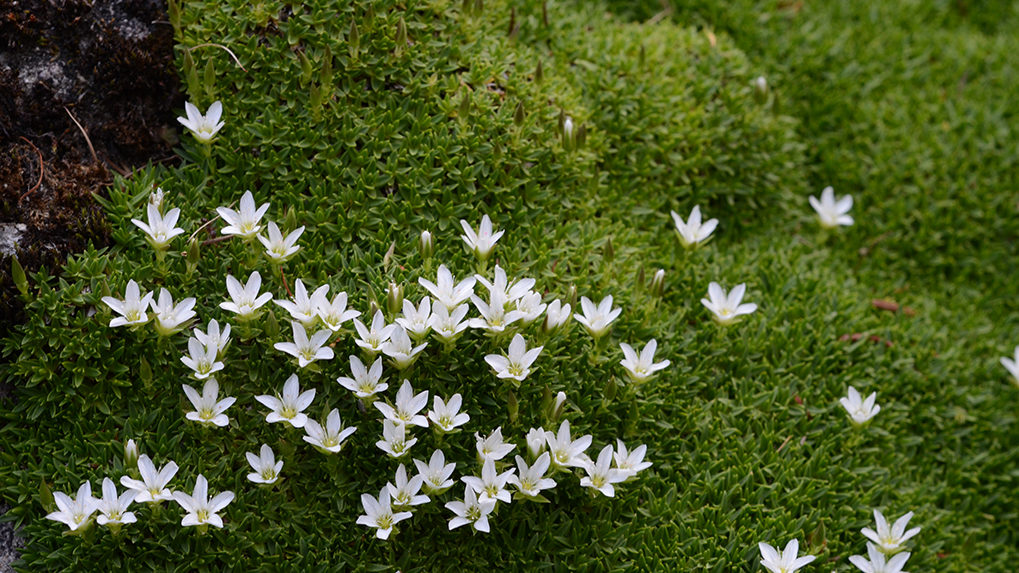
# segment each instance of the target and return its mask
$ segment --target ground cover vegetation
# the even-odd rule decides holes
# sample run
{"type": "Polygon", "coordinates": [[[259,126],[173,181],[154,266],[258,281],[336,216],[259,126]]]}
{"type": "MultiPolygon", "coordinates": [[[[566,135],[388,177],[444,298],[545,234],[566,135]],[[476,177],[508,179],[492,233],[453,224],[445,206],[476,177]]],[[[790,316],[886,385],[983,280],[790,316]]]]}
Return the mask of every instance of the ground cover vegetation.
{"type": "Polygon", "coordinates": [[[1004,32],[1015,15],[1003,6],[995,19],[968,14],[962,4],[800,4],[453,2],[304,3],[190,2],[170,9],[187,96],[202,112],[221,100],[223,127],[209,146],[184,133],[179,168],[152,167],[115,182],[104,201],[114,246],[70,256],[65,268],[21,280],[29,319],[4,340],[3,378],[16,388],[3,428],[2,493],[27,538],[23,569],[279,570],[482,570],[759,570],[781,561],[770,549],[798,539],[799,555],[817,556],[804,570],[857,570],[848,557],[868,554],[863,528],[883,530],[875,509],[892,522],[912,510],[909,570],[1008,571],[1016,559],[1017,391],[998,361],[1019,343],[1014,286],[1008,273],[1019,233],[1014,184],[1014,38],[1004,32]],[[402,379],[445,399],[459,392],[471,421],[445,437],[417,428],[410,457],[425,461],[439,447],[460,476],[486,476],[476,457],[474,432],[487,437],[496,429],[524,455],[528,430],[569,420],[574,437],[592,435],[589,457],[621,438],[630,449],[646,443],[649,466],[608,497],[582,485],[583,470],[561,470],[545,504],[514,500],[489,515],[491,532],[447,528],[463,483],[420,506],[384,540],[356,521],[400,465],[379,450],[383,415],[335,380],[350,375],[348,355],[364,356],[349,321],[332,339],[333,358],[303,366],[278,346],[295,340],[287,310],[269,302],[258,319],[242,322],[226,307],[228,274],[244,283],[256,269],[273,298],[287,300],[297,281],[345,293],[365,324],[379,307],[389,324],[400,314],[390,284],[415,303],[430,293],[417,279],[435,281],[440,263],[461,277],[533,277],[544,302],[612,299],[622,312],[597,342],[576,322],[544,335],[539,322],[513,329],[541,351],[522,382],[496,377],[513,336],[469,329],[451,346],[431,339],[408,371],[385,365],[385,399],[399,407],[402,379]],[[195,298],[196,328],[233,324],[232,342],[219,359],[219,397],[234,396],[226,426],[206,425],[180,383],[202,389],[184,363],[190,330],[160,338],[151,327],[109,327],[119,315],[101,297],[122,298],[132,279],[146,292],[195,298]],[[79,537],[46,516],[56,494],[136,474],[122,447],[129,438],[158,468],[172,460],[181,468],[169,485],[193,506],[133,504],[136,520],[116,535],[96,524],[79,537]],[[294,373],[316,395],[305,413],[322,423],[333,408],[353,432],[336,455],[321,454],[285,423],[266,423],[266,405],[294,373]],[[247,189],[285,235],[303,225],[297,255],[280,265],[261,256],[261,244],[222,234],[247,189]],[[156,186],[184,232],[158,257],[137,225],[156,186]],[[806,199],[828,186],[855,198],[852,226],[823,229],[806,199]],[[745,300],[758,308],[724,327],[702,303],[714,281],[727,290],[745,282],[745,300]],[[624,370],[622,342],[639,353],[652,338],[667,367],[639,385],[624,370]],[[208,480],[208,493],[234,492],[219,528],[182,527],[185,514],[202,521],[197,484],[208,480]],[[670,211],[687,220],[694,206],[720,222],[707,243],[684,249],[670,211]],[[462,218],[476,229],[485,214],[503,235],[484,263],[460,239],[462,218]],[[865,397],[877,391],[878,414],[858,428],[840,402],[851,386],[865,397]],[[284,465],[245,459],[266,443],[284,465]],[[419,247],[422,230],[434,240],[431,257],[419,247]],[[558,391],[567,396],[559,414],[551,406],[558,391]],[[225,49],[185,50],[212,41],[225,49]]]}

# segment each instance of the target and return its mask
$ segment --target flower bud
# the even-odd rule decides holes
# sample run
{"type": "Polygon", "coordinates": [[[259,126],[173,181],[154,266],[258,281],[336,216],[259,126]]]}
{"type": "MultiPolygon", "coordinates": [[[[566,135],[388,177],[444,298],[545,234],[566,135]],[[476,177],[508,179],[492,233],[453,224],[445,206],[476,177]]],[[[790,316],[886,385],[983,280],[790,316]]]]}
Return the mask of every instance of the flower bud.
{"type": "Polygon", "coordinates": [[[429,260],[433,256],[434,250],[434,244],[432,235],[428,230],[423,230],[420,235],[419,244],[420,251],[422,256],[425,260],[429,260]]]}
{"type": "Polygon", "coordinates": [[[391,282],[387,290],[387,308],[391,316],[398,316],[402,309],[404,298],[404,287],[391,282]]]}
{"type": "Polygon", "coordinates": [[[540,428],[531,428],[526,436],[526,441],[528,452],[532,459],[539,457],[544,450],[546,445],[546,441],[544,431],[540,428]]]}
{"type": "Polygon", "coordinates": [[[759,76],[752,81],[755,100],[759,103],[766,103],[769,92],[769,89],[766,78],[763,76],[759,76]]]}
{"type": "Polygon", "coordinates": [[[124,445],[124,463],[125,467],[131,467],[137,464],[138,456],[139,455],[137,445],[133,439],[129,439],[124,445]]]}
{"type": "Polygon", "coordinates": [[[553,421],[558,421],[562,414],[564,409],[564,405],[566,400],[566,394],[561,391],[556,395],[552,410],[552,417],[551,415],[553,421]]]}
{"type": "Polygon", "coordinates": [[[572,151],[575,147],[575,141],[574,122],[570,116],[565,116],[563,120],[562,129],[562,139],[563,147],[568,151],[572,151]]]}
{"type": "Polygon", "coordinates": [[[157,189],[150,194],[149,199],[149,203],[162,213],[162,206],[164,198],[164,192],[161,188],[157,187],[157,189]]]}
{"type": "Polygon", "coordinates": [[[651,295],[659,298],[663,296],[664,290],[664,283],[665,273],[664,269],[658,269],[652,278],[650,283],[649,290],[651,295]]]}

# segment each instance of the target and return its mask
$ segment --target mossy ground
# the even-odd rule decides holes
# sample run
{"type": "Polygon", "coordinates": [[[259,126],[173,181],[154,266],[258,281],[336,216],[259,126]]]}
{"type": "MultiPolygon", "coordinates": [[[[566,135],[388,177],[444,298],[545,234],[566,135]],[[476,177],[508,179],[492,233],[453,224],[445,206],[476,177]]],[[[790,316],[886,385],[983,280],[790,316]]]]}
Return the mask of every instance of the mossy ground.
{"type": "MultiPolygon", "coordinates": [[[[29,539],[22,568],[44,570],[124,568],[170,570],[570,570],[759,570],[757,541],[781,544],[794,537],[818,560],[806,570],[852,570],[845,557],[866,552],[860,530],[876,507],[893,517],[915,510],[909,570],[1010,571],[1017,558],[1017,392],[998,363],[1019,341],[1014,265],[1019,234],[1015,188],[1016,38],[1008,32],[1016,14],[1002,4],[995,19],[956,3],[730,3],[676,3],[660,17],[658,2],[553,4],[488,2],[481,12],[436,0],[429,2],[315,2],[305,9],[268,2],[188,2],[181,13],[180,46],[216,42],[232,48],[247,71],[216,48],[178,59],[191,99],[202,108],[221,98],[227,124],[208,161],[186,136],[181,168],[148,170],[112,186],[108,208],[115,246],[73,257],[57,278],[32,277],[28,323],[5,341],[3,377],[18,387],[3,432],[2,492],[29,539]],[[111,314],[98,298],[135,278],[147,289],[165,286],[177,297],[197,296],[200,320],[223,319],[224,275],[248,275],[249,258],[238,240],[205,244],[195,273],[177,256],[162,270],[132,224],[154,183],[165,188],[191,234],[248,189],[270,204],[269,219],[307,226],[299,258],[283,267],[287,278],[347,291],[362,313],[395,281],[415,300],[426,293],[415,282],[442,261],[460,277],[476,267],[459,238],[459,218],[477,222],[485,212],[506,232],[495,253],[511,276],[532,276],[549,296],[613,294],[624,312],[601,350],[577,327],[547,341],[536,371],[518,391],[520,417],[509,417],[506,394],[482,360],[506,345],[472,333],[450,353],[433,344],[408,378],[442,396],[462,391],[472,424],[443,445],[460,474],[474,473],[472,433],[500,427],[521,449],[525,430],[544,423],[539,406],[544,389],[567,392],[574,431],[594,434],[594,450],[620,436],[631,446],[646,442],[653,466],[611,498],[592,498],[564,475],[549,504],[503,506],[486,536],[446,530],[447,512],[434,504],[413,518],[387,543],[356,524],[360,493],[377,491],[397,467],[374,448],[380,425],[334,382],[355,349],[350,336],[336,344],[338,358],[300,380],[317,388],[316,417],[335,407],[359,429],[339,459],[308,449],[296,432],[265,424],[253,396],[278,390],[293,368],[270,344],[290,336],[279,308],[259,323],[256,337],[231,347],[221,385],[238,399],[229,428],[205,432],[184,420],[182,335],[158,344],[153,335],[106,328],[111,314]],[[92,539],[60,537],[60,524],[42,519],[41,484],[69,493],[83,481],[121,476],[120,441],[135,437],[146,454],[181,465],[176,487],[189,490],[200,471],[216,489],[237,491],[224,529],[205,536],[180,528],[178,508],[138,509],[141,522],[116,539],[101,531],[92,539]],[[605,398],[606,381],[620,378],[618,342],[642,343],[653,336],[673,365],[652,383],[605,398]],[[760,311],[731,328],[717,328],[699,302],[711,281],[746,284],[760,311]],[[805,199],[827,185],[855,196],[854,227],[820,231],[805,199]],[[668,210],[686,215],[695,204],[722,222],[712,243],[690,255],[679,251],[668,210]],[[249,486],[242,454],[265,442],[282,455],[284,483],[273,491],[249,486]],[[883,410],[865,430],[853,430],[837,401],[849,385],[877,394],[883,410]],[[584,148],[564,151],[557,122],[564,111],[588,131],[584,148]],[[437,254],[429,271],[415,248],[423,228],[437,236],[437,254]],[[665,297],[654,299],[635,277],[666,269],[665,297]],[[770,80],[768,101],[756,101],[750,81],[759,74],[770,80]],[[892,313],[872,307],[872,298],[891,299],[916,311],[892,313]]],[[[285,296],[282,276],[258,262],[274,295],[285,296]]],[[[437,443],[421,431],[420,460],[437,443]]]]}

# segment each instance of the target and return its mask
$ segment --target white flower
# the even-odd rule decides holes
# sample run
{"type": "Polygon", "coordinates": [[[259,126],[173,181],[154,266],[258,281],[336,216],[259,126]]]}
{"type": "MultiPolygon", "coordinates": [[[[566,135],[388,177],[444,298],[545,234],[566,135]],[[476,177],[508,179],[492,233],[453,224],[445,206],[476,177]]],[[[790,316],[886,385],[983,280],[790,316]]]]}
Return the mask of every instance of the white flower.
{"type": "Polygon", "coordinates": [[[435,427],[439,428],[442,432],[446,433],[454,431],[458,427],[467,423],[471,419],[468,414],[459,411],[462,404],[462,395],[458,393],[452,396],[446,403],[438,396],[433,396],[433,408],[427,413],[427,417],[435,427]]]}
{"type": "Polygon", "coordinates": [[[419,474],[423,479],[423,486],[426,492],[431,494],[438,495],[444,492],[454,485],[455,482],[450,478],[455,468],[455,463],[446,464],[442,450],[435,450],[432,455],[428,464],[418,460],[413,460],[419,474]]]}
{"type": "Polygon", "coordinates": [[[425,416],[418,413],[427,405],[428,391],[415,395],[410,380],[404,380],[396,395],[396,408],[383,402],[374,402],[374,406],[383,414],[386,419],[398,424],[411,424],[427,428],[428,422],[425,416]]]}
{"type": "Polygon", "coordinates": [[[644,461],[646,453],[646,445],[640,445],[631,452],[628,451],[623,441],[617,438],[617,447],[613,455],[616,469],[623,473],[627,479],[634,476],[640,471],[650,467],[653,463],[644,461]]]}
{"type": "Polygon", "coordinates": [[[719,222],[717,219],[710,219],[702,224],[700,210],[699,206],[695,206],[692,211],[686,223],[675,211],[671,211],[671,215],[674,221],[681,244],[688,249],[694,249],[707,241],[719,222]]]}
{"type": "Polygon", "coordinates": [[[163,501],[172,499],[172,492],[166,486],[178,471],[177,463],[171,461],[157,471],[151,460],[146,454],[142,454],[138,459],[137,465],[142,481],[136,480],[126,476],[121,477],[120,483],[135,493],[134,502],[159,503],[163,501]]]}
{"type": "Polygon", "coordinates": [[[498,500],[509,504],[511,500],[511,494],[505,487],[510,478],[516,471],[514,467],[500,474],[495,467],[495,461],[491,458],[486,458],[483,464],[481,477],[471,476],[464,476],[460,479],[479,494],[479,501],[493,501],[498,500]]]}
{"type": "Polygon", "coordinates": [[[121,316],[113,318],[110,323],[109,327],[128,326],[137,326],[149,322],[148,308],[153,298],[153,293],[147,293],[142,297],[138,284],[133,279],[128,281],[124,301],[108,296],[102,297],[102,301],[121,316]]]}
{"type": "Polygon", "coordinates": [[[472,328],[484,329],[492,333],[502,332],[512,323],[523,318],[523,313],[515,309],[508,312],[505,310],[509,302],[506,294],[498,291],[492,291],[489,303],[486,303],[476,295],[471,295],[471,299],[482,317],[472,319],[468,322],[472,328]]]}
{"type": "Polygon", "coordinates": [[[548,430],[544,433],[552,458],[552,462],[557,468],[574,467],[582,467],[591,460],[583,453],[592,443],[592,435],[586,435],[576,440],[571,439],[569,420],[564,420],[560,426],[557,435],[548,430]]]}
{"type": "Polygon", "coordinates": [[[430,319],[430,325],[436,336],[445,343],[452,343],[468,328],[470,321],[465,319],[469,309],[468,304],[463,304],[455,308],[452,312],[448,311],[445,305],[433,305],[432,315],[430,319]]]}
{"type": "Polygon", "coordinates": [[[554,331],[567,323],[571,315],[572,308],[570,304],[561,302],[557,299],[547,304],[545,312],[545,319],[542,326],[543,331],[548,332],[554,331]]]}
{"type": "Polygon", "coordinates": [[[192,370],[196,379],[202,380],[207,378],[214,373],[224,368],[224,363],[216,360],[217,358],[218,349],[215,345],[209,346],[204,345],[196,338],[189,338],[188,343],[189,355],[181,356],[181,361],[192,370]]]}
{"type": "Polygon", "coordinates": [[[509,282],[506,272],[499,265],[495,265],[494,272],[494,279],[491,283],[485,278],[480,275],[475,274],[475,279],[489,290],[490,297],[498,293],[501,299],[506,301],[506,303],[512,303],[529,293],[534,286],[536,281],[532,278],[524,278],[512,283],[509,282]]]}
{"type": "Polygon", "coordinates": [[[369,494],[362,494],[361,499],[365,514],[358,517],[357,524],[363,525],[377,529],[376,534],[377,539],[387,540],[392,533],[394,526],[399,522],[412,517],[412,512],[398,512],[394,513],[391,505],[389,489],[384,487],[380,492],[378,500],[369,494]]]}
{"type": "Polygon", "coordinates": [[[158,209],[161,209],[165,194],[161,187],[157,187],[157,189],[150,194],[148,204],[153,205],[158,209]]]}
{"type": "Polygon", "coordinates": [[[509,476],[509,482],[517,487],[521,494],[530,497],[535,497],[540,495],[541,490],[550,489],[556,486],[556,482],[552,479],[544,477],[550,466],[552,460],[546,451],[540,455],[533,464],[529,467],[521,456],[515,456],[517,464],[518,474],[509,476]]]}
{"type": "Polygon", "coordinates": [[[365,326],[361,321],[354,319],[354,326],[360,338],[355,340],[355,344],[374,355],[382,351],[385,344],[391,336],[397,325],[393,324],[386,325],[384,317],[381,310],[377,310],[372,320],[370,329],[365,326]]]}
{"type": "Polygon", "coordinates": [[[368,399],[376,394],[384,391],[388,388],[388,384],[379,382],[383,371],[381,358],[377,359],[368,370],[357,356],[349,356],[353,378],[345,377],[338,377],[337,382],[354,393],[359,399],[368,399]]]}
{"type": "Polygon", "coordinates": [[[515,310],[521,313],[524,325],[530,324],[536,320],[546,310],[547,305],[542,302],[542,298],[540,294],[535,292],[528,292],[515,301],[515,310]]]}
{"type": "Polygon", "coordinates": [[[98,501],[97,508],[101,514],[97,518],[97,522],[101,525],[116,525],[135,523],[137,519],[133,512],[127,511],[135,496],[135,492],[129,489],[118,495],[115,483],[110,478],[105,477],[102,484],[103,498],[98,501]]]}
{"type": "Polygon", "coordinates": [[[266,444],[262,444],[259,455],[249,452],[245,453],[246,459],[254,472],[247,475],[247,480],[260,484],[273,484],[278,480],[279,474],[283,466],[283,460],[277,462],[273,450],[266,444]]]}
{"type": "Polygon", "coordinates": [[[828,186],[822,190],[820,202],[813,196],[809,196],[809,202],[816,212],[823,227],[830,228],[852,225],[854,221],[848,213],[853,204],[853,199],[851,195],[847,195],[836,201],[832,187],[828,186]]]}
{"type": "MultiPolygon", "coordinates": [[[[419,284],[426,289],[439,304],[445,306],[447,311],[451,312],[460,305],[468,300],[473,293],[476,281],[475,277],[468,277],[459,283],[455,283],[454,277],[445,265],[439,265],[436,284],[423,278],[418,279],[419,284]]],[[[433,313],[436,310],[433,305],[433,313]]]]}
{"type": "Polygon", "coordinates": [[[504,443],[503,437],[501,433],[501,427],[497,427],[487,438],[483,438],[475,432],[476,446],[479,461],[483,461],[489,459],[496,460],[500,460],[511,452],[516,446],[511,443],[504,443]]]}
{"type": "Polygon", "coordinates": [[[612,309],[613,299],[612,295],[607,295],[596,307],[591,300],[586,297],[581,297],[581,307],[584,315],[574,313],[574,318],[583,325],[594,338],[599,338],[608,332],[611,322],[615,320],[621,312],[621,308],[612,309]]]}
{"type": "Polygon", "coordinates": [[[199,342],[207,347],[216,349],[216,357],[221,357],[226,348],[229,343],[231,331],[231,324],[225,324],[223,329],[221,330],[218,322],[213,318],[209,323],[207,329],[207,333],[196,328],[194,331],[194,336],[199,342]]]}
{"type": "Polygon", "coordinates": [[[613,484],[623,482],[629,477],[627,473],[610,467],[612,460],[612,445],[607,445],[600,452],[596,462],[586,461],[582,466],[588,475],[581,479],[580,486],[594,489],[609,497],[614,497],[614,488],[613,484]]]}
{"type": "Polygon", "coordinates": [[[401,463],[396,472],[395,477],[395,484],[387,482],[386,487],[390,494],[392,501],[392,505],[397,508],[406,508],[430,502],[428,495],[418,495],[424,480],[423,476],[417,475],[412,478],[408,479],[405,466],[401,463]]]}
{"type": "Polygon", "coordinates": [[[396,423],[387,418],[383,420],[383,440],[376,442],[376,446],[386,452],[390,457],[397,458],[401,458],[409,453],[409,449],[417,442],[416,438],[407,439],[406,432],[406,426],[401,423],[396,423]]]}
{"type": "Polygon", "coordinates": [[[878,549],[885,554],[890,555],[902,550],[905,542],[920,532],[921,528],[917,527],[906,531],[907,524],[913,516],[913,512],[908,512],[893,523],[891,528],[881,512],[875,509],[874,514],[877,531],[869,528],[862,528],[861,533],[876,544],[878,549]]]}
{"type": "Polygon", "coordinates": [[[259,272],[253,271],[243,287],[239,281],[231,275],[227,274],[226,283],[228,293],[233,300],[220,303],[220,307],[225,310],[236,313],[239,319],[245,320],[256,318],[260,308],[273,298],[271,293],[267,292],[260,295],[261,279],[259,272]]]}
{"type": "Polygon", "coordinates": [[[526,435],[525,439],[529,455],[535,460],[545,449],[546,445],[545,430],[540,427],[538,428],[531,428],[526,435]]]}
{"type": "Polygon", "coordinates": [[[789,541],[785,548],[780,556],[776,549],[768,543],[760,542],[759,547],[762,558],[761,564],[772,573],[794,573],[804,566],[815,560],[814,556],[797,557],[798,551],[798,540],[794,539],[789,541]]]}
{"type": "Polygon", "coordinates": [[[746,288],[745,283],[739,284],[728,293],[716,282],[710,282],[708,292],[709,299],[701,299],[702,304],[712,312],[716,321],[724,326],[732,323],[740,316],[752,313],[757,309],[757,305],[753,303],[741,304],[746,288]]]}
{"type": "Polygon", "coordinates": [[[420,340],[426,336],[431,328],[430,321],[432,315],[431,306],[431,299],[425,296],[417,307],[409,300],[403,300],[403,316],[394,320],[399,324],[413,337],[420,340]]]}
{"type": "MultiPolygon", "coordinates": [[[[1019,386],[1019,346],[1016,346],[1014,353],[1014,358],[1002,357],[999,362],[1008,370],[1012,377],[1012,383],[1017,386],[1019,386]]],[[[111,321],[111,326],[113,325],[111,321]]]]}
{"type": "Polygon", "coordinates": [[[510,344],[507,357],[493,354],[485,356],[485,360],[493,369],[498,378],[522,381],[530,374],[530,368],[543,349],[542,345],[527,351],[525,340],[520,334],[516,334],[510,344]]]}
{"type": "Polygon", "coordinates": [[[269,207],[269,202],[256,207],[252,192],[246,190],[240,201],[240,210],[236,211],[227,207],[220,207],[216,209],[219,216],[229,224],[221,230],[221,234],[239,236],[249,240],[255,237],[261,229],[260,220],[269,207]]]}
{"type": "Polygon", "coordinates": [[[80,487],[74,499],[61,492],[53,492],[54,501],[58,507],[58,511],[47,514],[45,518],[65,523],[71,531],[75,531],[86,526],[90,523],[92,514],[98,509],[99,501],[92,496],[90,482],[85,481],[80,487]]]}
{"type": "Polygon", "coordinates": [[[160,335],[166,336],[182,330],[188,321],[195,317],[194,307],[197,300],[192,297],[186,298],[175,306],[169,292],[164,287],[160,292],[158,301],[150,301],[155,321],[155,328],[160,335]]]}
{"type": "Polygon", "coordinates": [[[325,346],[332,334],[331,330],[324,329],[317,332],[309,339],[304,326],[299,322],[291,322],[294,342],[282,342],[274,344],[274,348],[297,358],[299,367],[303,368],[317,360],[330,360],[335,356],[332,348],[325,346]]]}
{"type": "Polygon", "coordinates": [[[476,233],[466,220],[459,221],[465,233],[461,237],[469,248],[472,250],[479,259],[483,260],[487,259],[499,238],[504,234],[504,231],[493,232],[492,223],[487,214],[482,217],[478,231],[476,233]]]}
{"type": "Polygon", "coordinates": [[[201,114],[197,107],[190,102],[185,102],[185,109],[187,118],[179,117],[177,119],[182,125],[191,131],[196,139],[203,143],[208,143],[214,140],[217,133],[225,124],[220,120],[222,115],[222,106],[221,102],[217,100],[208,108],[206,115],[201,114]]]}
{"type": "Polygon", "coordinates": [[[315,389],[311,389],[304,392],[300,392],[298,376],[294,373],[285,382],[282,395],[280,397],[265,395],[255,396],[256,400],[272,410],[266,417],[266,422],[273,423],[285,421],[289,423],[295,428],[303,428],[309,417],[302,412],[312,403],[316,393],[315,389]]]}
{"type": "Polygon", "coordinates": [[[657,347],[657,340],[651,339],[644,347],[639,356],[631,346],[625,343],[619,343],[625,358],[620,363],[626,370],[628,375],[633,382],[638,383],[644,382],[650,379],[659,371],[669,366],[670,360],[654,363],[654,357],[657,347]]]}
{"type": "Polygon", "coordinates": [[[869,395],[866,400],[862,400],[860,393],[851,385],[848,389],[848,396],[840,398],[840,402],[846,410],[852,421],[856,425],[861,425],[866,423],[880,411],[881,407],[875,404],[876,398],[876,392],[869,395]]]}
{"type": "Polygon", "coordinates": [[[317,301],[324,299],[329,289],[329,285],[322,285],[309,297],[307,289],[301,279],[296,279],[293,297],[293,301],[282,299],[274,299],[273,302],[288,312],[294,320],[301,322],[307,328],[312,327],[318,317],[318,306],[317,301]]]}
{"type": "Polygon", "coordinates": [[[196,411],[186,413],[186,419],[208,425],[214,425],[220,427],[226,426],[229,422],[228,416],[222,413],[237,400],[233,397],[226,397],[222,400],[218,399],[219,386],[215,378],[209,378],[205,381],[201,395],[191,386],[182,383],[183,390],[196,411]]]}
{"type": "Polygon", "coordinates": [[[849,561],[864,573],[907,573],[902,570],[911,554],[908,552],[899,553],[890,559],[886,559],[886,555],[882,553],[880,549],[872,543],[868,542],[867,547],[869,560],[859,555],[854,555],[849,557],[849,561]]]}
{"type": "Polygon", "coordinates": [[[304,427],[307,435],[302,438],[323,453],[336,453],[340,451],[345,440],[356,431],[358,427],[351,427],[343,428],[338,409],[332,409],[328,415],[324,428],[316,420],[308,419],[304,427]]]}
{"type": "Polygon", "coordinates": [[[449,523],[448,528],[452,530],[462,526],[470,524],[477,531],[486,532],[490,531],[488,516],[494,509],[497,503],[495,500],[485,501],[480,501],[475,491],[469,485],[465,487],[464,501],[446,502],[445,507],[457,515],[449,523]]]}
{"type": "Polygon", "coordinates": [[[187,513],[181,522],[181,526],[189,526],[212,525],[220,529],[224,526],[223,519],[217,514],[234,500],[234,493],[229,490],[221,493],[208,500],[208,483],[204,475],[198,474],[192,496],[180,491],[173,492],[173,498],[187,513]]]}
{"type": "Polygon", "coordinates": [[[385,344],[382,349],[383,353],[390,357],[394,366],[398,369],[404,369],[409,367],[416,359],[418,355],[427,345],[427,343],[423,343],[415,347],[412,343],[403,326],[399,324],[395,324],[389,340],[385,344]]]}
{"type": "Polygon", "coordinates": [[[282,264],[294,256],[301,249],[296,244],[305,229],[304,225],[289,234],[284,238],[276,223],[270,221],[267,226],[269,238],[267,238],[261,234],[257,235],[258,240],[262,243],[266,250],[265,254],[274,264],[282,264]]]}
{"type": "Polygon", "coordinates": [[[163,216],[156,205],[148,202],[147,209],[148,224],[137,219],[132,219],[130,221],[146,233],[146,239],[155,250],[165,250],[173,238],[185,232],[182,228],[177,228],[176,225],[180,215],[180,208],[173,208],[163,216]]]}
{"type": "Polygon", "coordinates": [[[341,291],[334,296],[331,303],[326,295],[327,285],[325,291],[321,287],[313,293],[312,298],[318,317],[322,320],[326,327],[335,332],[341,329],[343,323],[361,316],[361,312],[356,310],[347,308],[348,297],[346,293],[341,291]]]}

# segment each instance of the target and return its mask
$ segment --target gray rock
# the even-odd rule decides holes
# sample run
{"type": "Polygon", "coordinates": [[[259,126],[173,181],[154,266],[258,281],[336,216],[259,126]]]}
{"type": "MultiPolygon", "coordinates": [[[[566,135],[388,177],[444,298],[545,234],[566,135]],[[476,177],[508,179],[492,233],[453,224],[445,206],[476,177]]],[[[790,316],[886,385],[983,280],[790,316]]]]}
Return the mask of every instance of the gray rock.
{"type": "MultiPolygon", "coordinates": [[[[13,573],[12,563],[19,558],[18,549],[24,546],[24,539],[19,536],[11,523],[0,523],[0,573],[13,573]]],[[[0,514],[7,514],[8,506],[0,501],[0,514]]]]}

